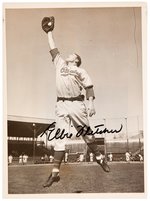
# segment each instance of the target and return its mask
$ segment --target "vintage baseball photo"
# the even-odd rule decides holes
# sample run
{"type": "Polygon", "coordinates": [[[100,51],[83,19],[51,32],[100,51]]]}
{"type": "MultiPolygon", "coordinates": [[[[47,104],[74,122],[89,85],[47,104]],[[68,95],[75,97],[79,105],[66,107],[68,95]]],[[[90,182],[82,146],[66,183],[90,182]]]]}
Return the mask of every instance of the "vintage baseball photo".
{"type": "Polygon", "coordinates": [[[33,197],[37,196],[46,197],[67,195],[80,196],[85,195],[100,198],[109,195],[122,196],[144,197],[146,192],[145,187],[145,163],[146,159],[145,152],[145,141],[143,101],[143,86],[145,41],[144,36],[146,16],[146,5],[141,3],[123,4],[108,4],[104,6],[100,3],[69,3],[14,4],[3,4],[4,52],[4,80],[6,105],[5,110],[5,121],[4,162],[6,178],[4,184],[6,197],[33,197]]]}

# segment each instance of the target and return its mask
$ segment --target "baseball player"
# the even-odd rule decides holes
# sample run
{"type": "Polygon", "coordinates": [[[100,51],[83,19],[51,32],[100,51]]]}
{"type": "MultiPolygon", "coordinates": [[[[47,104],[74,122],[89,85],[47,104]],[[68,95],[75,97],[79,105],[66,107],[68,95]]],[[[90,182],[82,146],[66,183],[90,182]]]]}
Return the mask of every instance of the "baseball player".
{"type": "Polygon", "coordinates": [[[93,162],[94,158],[93,160],[93,153],[92,152],[89,154],[90,158],[90,162],[93,162]]]}
{"type": "Polygon", "coordinates": [[[140,161],[141,163],[143,160],[143,156],[140,154],[138,154],[140,161]]]}
{"type": "Polygon", "coordinates": [[[12,164],[13,158],[13,156],[11,155],[9,155],[8,160],[8,164],[12,164]]]}
{"type": "Polygon", "coordinates": [[[28,157],[25,153],[23,156],[23,164],[27,164],[28,157]]]}
{"type": "Polygon", "coordinates": [[[23,162],[23,157],[22,153],[19,157],[19,164],[22,164],[23,162]]]}
{"type": "Polygon", "coordinates": [[[113,156],[111,152],[108,156],[110,162],[112,162],[113,158],[113,156]]]}
{"type": "Polygon", "coordinates": [[[64,161],[64,163],[67,163],[68,161],[68,154],[69,156],[68,152],[65,152],[64,161]]]}
{"type": "Polygon", "coordinates": [[[128,151],[125,153],[126,161],[126,162],[130,162],[130,153],[128,151]]]}
{"type": "MultiPolygon", "coordinates": [[[[44,17],[42,21],[42,28],[48,35],[48,40],[50,49],[50,53],[52,57],[52,60],[56,69],[56,89],[57,93],[56,114],[56,129],[64,130],[69,132],[70,121],[78,132],[80,126],[85,126],[89,127],[88,114],[91,118],[91,116],[95,114],[94,102],[93,101],[95,98],[92,81],[86,71],[82,68],[80,68],[81,63],[81,59],[79,55],[75,53],[69,55],[67,59],[65,60],[62,58],[58,50],[55,45],[55,42],[53,38],[53,32],[55,20],[53,16],[51,17],[44,17]],[[86,97],[89,103],[87,109],[85,105],[84,100],[82,93],[82,89],[85,89],[86,93],[86,97]]],[[[59,173],[61,163],[64,157],[65,151],[66,138],[60,139],[55,140],[54,155],[54,165],[51,173],[47,180],[43,186],[43,187],[47,187],[51,186],[54,182],[58,182],[60,180],[59,173]]],[[[96,144],[94,135],[86,135],[82,136],[84,140],[93,153],[95,154],[97,162],[103,169],[105,172],[109,172],[110,169],[105,160],[104,157],[100,152],[99,148],[96,144]]]]}

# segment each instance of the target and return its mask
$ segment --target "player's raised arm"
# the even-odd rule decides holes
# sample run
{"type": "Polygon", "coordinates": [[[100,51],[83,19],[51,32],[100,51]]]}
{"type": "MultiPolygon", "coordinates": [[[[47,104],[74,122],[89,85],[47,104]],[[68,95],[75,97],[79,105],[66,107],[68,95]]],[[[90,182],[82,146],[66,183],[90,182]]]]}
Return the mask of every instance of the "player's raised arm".
{"type": "Polygon", "coordinates": [[[64,63],[64,61],[60,56],[58,49],[56,47],[55,42],[53,36],[53,32],[52,34],[54,27],[55,23],[55,19],[52,15],[51,17],[44,17],[41,24],[42,25],[42,29],[46,32],[48,36],[48,40],[50,51],[50,53],[52,57],[52,62],[53,60],[56,67],[61,66],[62,63],[64,63]]]}
{"type": "Polygon", "coordinates": [[[52,31],[49,31],[48,34],[48,41],[50,49],[51,50],[55,49],[56,48],[55,43],[53,36],[52,31]]]}

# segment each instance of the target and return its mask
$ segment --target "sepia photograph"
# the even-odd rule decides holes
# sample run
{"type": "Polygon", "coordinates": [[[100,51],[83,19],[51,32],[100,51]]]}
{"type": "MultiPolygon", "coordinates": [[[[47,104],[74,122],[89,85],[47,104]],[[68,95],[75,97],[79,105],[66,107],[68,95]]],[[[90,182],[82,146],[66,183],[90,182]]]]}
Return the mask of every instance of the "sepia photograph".
{"type": "Polygon", "coordinates": [[[5,129],[4,138],[4,167],[6,175],[4,183],[6,197],[43,197],[50,198],[54,196],[84,196],[95,196],[99,198],[124,196],[138,198],[144,198],[146,193],[145,149],[146,135],[144,128],[144,81],[146,42],[145,36],[146,26],[146,4],[142,3],[113,3],[109,4],[95,3],[8,3],[3,3],[4,58],[4,92],[5,96],[4,121],[5,129]]]}

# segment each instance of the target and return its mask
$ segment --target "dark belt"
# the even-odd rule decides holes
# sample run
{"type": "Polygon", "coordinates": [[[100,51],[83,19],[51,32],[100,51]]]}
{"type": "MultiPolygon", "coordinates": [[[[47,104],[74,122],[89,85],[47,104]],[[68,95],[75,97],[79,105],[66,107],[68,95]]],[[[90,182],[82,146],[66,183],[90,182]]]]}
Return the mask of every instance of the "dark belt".
{"type": "Polygon", "coordinates": [[[57,102],[60,101],[67,101],[65,100],[70,101],[84,101],[84,95],[78,95],[80,96],[68,98],[64,97],[57,97],[57,102]]]}

